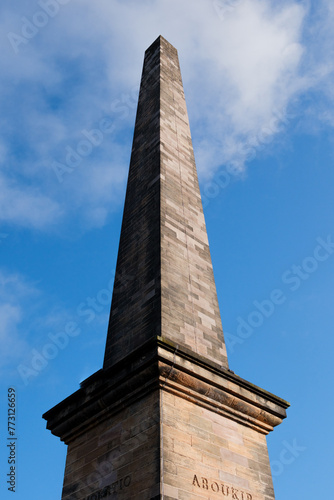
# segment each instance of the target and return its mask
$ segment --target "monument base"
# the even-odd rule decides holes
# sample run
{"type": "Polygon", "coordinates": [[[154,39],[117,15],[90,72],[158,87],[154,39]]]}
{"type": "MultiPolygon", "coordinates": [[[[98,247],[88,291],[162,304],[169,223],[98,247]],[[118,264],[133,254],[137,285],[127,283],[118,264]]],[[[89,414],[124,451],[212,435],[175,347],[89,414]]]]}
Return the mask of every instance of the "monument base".
{"type": "Polygon", "coordinates": [[[266,439],[266,435],[285,418],[288,403],[242,379],[231,372],[161,338],[155,338],[108,370],[100,370],[83,382],[78,391],[46,413],[47,427],[68,445],[62,500],[95,500],[105,498],[148,500],[184,500],[226,498],[238,500],[274,500],[274,495],[266,439]]]}

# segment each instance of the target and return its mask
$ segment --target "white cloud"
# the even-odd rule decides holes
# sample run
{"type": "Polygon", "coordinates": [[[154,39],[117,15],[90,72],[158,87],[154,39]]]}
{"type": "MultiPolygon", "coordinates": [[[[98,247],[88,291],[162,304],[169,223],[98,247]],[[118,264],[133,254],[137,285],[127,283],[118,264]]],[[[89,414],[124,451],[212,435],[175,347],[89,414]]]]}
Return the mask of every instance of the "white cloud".
{"type": "Polygon", "coordinates": [[[310,91],[307,99],[304,105],[305,123],[308,132],[316,132],[325,125],[334,126],[334,33],[333,29],[334,21],[334,6],[332,0],[320,0],[312,8],[312,15],[305,29],[305,40],[307,51],[306,57],[304,58],[302,70],[310,91]]]}
{"type": "Polygon", "coordinates": [[[21,311],[19,307],[7,303],[0,305],[0,321],[1,325],[0,342],[3,344],[7,344],[8,349],[8,342],[13,343],[12,339],[13,335],[10,335],[16,327],[18,322],[21,320],[21,311]]]}
{"type": "Polygon", "coordinates": [[[48,228],[59,220],[61,214],[61,210],[58,204],[46,196],[40,194],[37,188],[33,188],[18,186],[13,183],[10,186],[9,182],[0,176],[0,188],[1,192],[0,205],[0,220],[9,224],[14,224],[19,226],[37,229],[48,228]]]}
{"type": "Polygon", "coordinates": [[[17,367],[22,364],[30,368],[34,350],[42,349],[50,340],[48,334],[54,334],[64,331],[64,326],[73,320],[74,316],[54,299],[52,300],[34,283],[26,277],[17,273],[12,273],[0,268],[0,322],[1,326],[0,335],[0,372],[5,371],[7,377],[9,373],[14,378],[18,376],[17,367]]]}
{"type": "MultiPolygon", "coordinates": [[[[4,191],[4,201],[0,207],[0,220],[44,230],[55,224],[66,221],[79,214],[86,227],[98,227],[104,224],[111,209],[121,203],[131,144],[129,137],[134,121],[134,89],[139,83],[144,51],[160,33],[165,36],[179,51],[198,168],[202,176],[209,178],[223,165],[232,164],[242,172],[252,152],[276,135],[288,121],[287,112],[293,102],[306,91],[323,92],[324,105],[309,111],[330,124],[334,121],[325,104],[334,99],[332,81],[334,37],[332,32],[333,6],[329,0],[323,0],[311,9],[297,0],[286,0],[279,3],[269,0],[196,0],[148,0],[144,2],[101,0],[97,2],[71,0],[15,53],[9,41],[0,54],[0,65],[6,65],[0,90],[1,105],[5,112],[0,119],[3,142],[2,173],[0,177],[4,191]],[[114,133],[104,137],[102,144],[92,150],[71,173],[64,174],[64,182],[60,184],[52,168],[54,160],[64,164],[68,148],[76,149],[83,139],[82,130],[96,128],[104,116],[110,116],[115,126],[114,133]],[[118,102],[126,107],[121,111],[120,105],[112,108],[111,103],[118,102]]],[[[2,9],[2,32],[22,32],[22,15],[31,20],[40,6],[28,6],[22,1],[2,9]]]]}
{"type": "Polygon", "coordinates": [[[32,284],[27,283],[27,282],[23,277],[18,274],[10,274],[5,271],[0,269],[0,300],[6,298],[11,301],[29,296],[36,295],[38,292],[37,288],[32,284]]]}
{"type": "MultiPolygon", "coordinates": [[[[233,10],[229,11],[219,25],[215,24],[202,46],[201,53],[204,61],[205,53],[210,62],[206,64],[206,72],[201,71],[200,65],[196,77],[198,87],[194,91],[200,95],[200,86],[206,88],[205,97],[198,100],[194,139],[197,144],[198,168],[203,176],[210,177],[220,165],[231,163],[242,171],[249,154],[249,149],[255,150],[257,144],[263,142],[262,136],[266,135],[266,142],[277,133],[279,121],[284,121],[289,104],[304,87],[304,83],[299,73],[299,66],[304,51],[300,41],[302,24],[305,14],[304,8],[293,3],[283,4],[278,9],[269,2],[244,0],[236,2],[233,10]],[[204,151],[206,162],[200,161],[204,151]],[[211,154],[207,159],[208,150],[211,154]]],[[[192,91],[192,103],[196,102],[196,94],[192,91]]]]}
{"type": "Polygon", "coordinates": [[[19,359],[22,354],[27,348],[26,340],[20,333],[20,327],[24,316],[25,308],[25,304],[38,295],[38,289],[32,284],[27,282],[23,277],[18,274],[12,274],[0,269],[0,322],[1,326],[0,341],[0,368],[12,361],[19,359]]]}

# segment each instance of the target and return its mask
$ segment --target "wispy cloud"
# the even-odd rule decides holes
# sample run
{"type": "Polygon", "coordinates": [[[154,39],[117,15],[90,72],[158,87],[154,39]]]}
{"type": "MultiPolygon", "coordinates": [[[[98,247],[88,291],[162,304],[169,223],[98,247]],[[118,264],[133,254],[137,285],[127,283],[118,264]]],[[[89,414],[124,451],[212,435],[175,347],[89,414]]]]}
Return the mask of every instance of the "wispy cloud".
{"type": "Polygon", "coordinates": [[[4,194],[0,206],[1,221],[44,231],[79,216],[85,228],[103,226],[112,208],[121,204],[129,158],[137,88],[139,83],[144,50],[161,33],[179,50],[198,168],[201,176],[209,179],[223,166],[229,165],[239,172],[244,172],[250,157],[249,148],[259,143],[268,145],[289,123],[289,118],[306,112],[299,105],[306,93],[322,93],[316,107],[309,103],[307,114],[332,126],[334,120],[328,105],[333,102],[333,62],[334,36],[332,32],[333,7],[329,0],[322,0],[316,4],[287,0],[278,4],[270,0],[240,0],[228,3],[224,16],[219,15],[219,5],[225,6],[224,0],[194,2],[167,0],[140,2],[102,0],[94,4],[88,0],[60,2],[56,15],[48,17],[47,23],[14,50],[9,33],[22,34],[22,16],[35,25],[39,10],[45,12],[40,2],[29,5],[21,1],[2,6],[1,29],[7,41],[0,55],[0,63],[3,68],[0,103],[3,110],[0,125],[3,141],[0,150],[1,182],[4,194]],[[77,153],[84,138],[82,131],[96,129],[104,118],[111,120],[114,128],[88,155],[81,155],[81,161],[60,184],[53,167],[55,162],[65,165],[69,148],[77,153]]]}
{"type": "Polygon", "coordinates": [[[0,188],[1,192],[0,205],[0,220],[7,223],[30,228],[43,229],[55,223],[60,219],[61,213],[61,209],[56,202],[40,193],[37,187],[36,188],[26,187],[5,179],[0,177],[0,188]]]}
{"type": "Polygon", "coordinates": [[[20,335],[20,327],[24,314],[25,308],[25,304],[38,295],[38,289],[32,284],[27,282],[23,277],[18,274],[9,273],[0,269],[0,322],[1,326],[0,335],[0,367],[1,369],[10,362],[19,358],[26,349],[27,345],[24,337],[20,335]]]}
{"type": "Polygon", "coordinates": [[[55,335],[73,320],[73,315],[61,305],[59,301],[52,299],[38,285],[22,274],[10,272],[4,269],[0,269],[0,321],[1,325],[0,336],[0,372],[5,371],[6,375],[10,375],[14,381],[18,376],[18,366],[25,363],[29,365],[36,349],[43,347],[50,341],[49,335],[55,335]]]}

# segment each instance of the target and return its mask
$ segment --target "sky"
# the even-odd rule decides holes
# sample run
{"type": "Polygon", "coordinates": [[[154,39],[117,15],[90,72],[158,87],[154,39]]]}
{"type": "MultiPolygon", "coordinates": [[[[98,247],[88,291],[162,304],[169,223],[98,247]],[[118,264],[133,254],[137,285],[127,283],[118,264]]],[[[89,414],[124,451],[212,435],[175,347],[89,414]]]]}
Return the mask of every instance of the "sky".
{"type": "Polygon", "coordinates": [[[0,8],[1,45],[0,58],[0,308],[1,438],[0,451],[0,498],[14,498],[6,483],[9,470],[7,439],[8,388],[16,390],[16,500],[60,499],[67,446],[46,430],[42,414],[79,388],[80,382],[102,367],[108,318],[144,51],[161,34],[178,49],[230,367],[237,375],[291,402],[287,418],[267,439],[277,500],[328,498],[331,490],[332,438],[330,416],[334,410],[331,396],[333,339],[334,227],[333,187],[334,183],[334,6],[332,1],[262,0],[98,0],[94,2],[86,0],[2,0],[0,8]]]}

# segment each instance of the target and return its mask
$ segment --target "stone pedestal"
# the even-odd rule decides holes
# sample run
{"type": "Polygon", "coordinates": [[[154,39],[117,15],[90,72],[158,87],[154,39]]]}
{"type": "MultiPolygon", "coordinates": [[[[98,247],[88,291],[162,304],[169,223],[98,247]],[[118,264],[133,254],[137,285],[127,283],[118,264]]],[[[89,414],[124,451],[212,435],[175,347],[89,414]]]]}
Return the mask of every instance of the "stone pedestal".
{"type": "Polygon", "coordinates": [[[268,500],[274,497],[266,440],[266,435],[285,418],[286,402],[242,379],[231,372],[164,339],[158,338],[147,343],[120,363],[106,371],[101,370],[82,383],[78,391],[44,415],[48,422],[48,428],[68,445],[63,494],[62,500],[91,500],[107,498],[146,500],[162,498],[172,500],[215,499],[223,496],[238,500],[268,500]]]}

